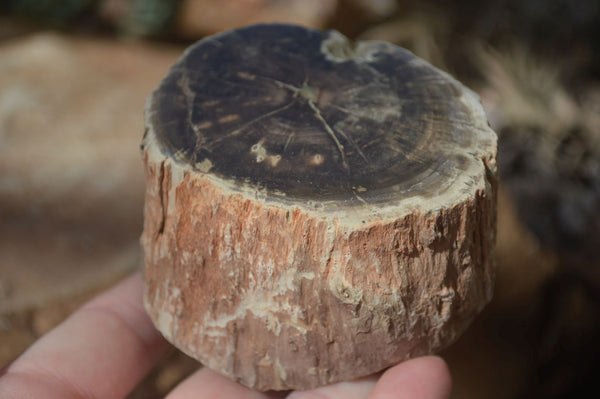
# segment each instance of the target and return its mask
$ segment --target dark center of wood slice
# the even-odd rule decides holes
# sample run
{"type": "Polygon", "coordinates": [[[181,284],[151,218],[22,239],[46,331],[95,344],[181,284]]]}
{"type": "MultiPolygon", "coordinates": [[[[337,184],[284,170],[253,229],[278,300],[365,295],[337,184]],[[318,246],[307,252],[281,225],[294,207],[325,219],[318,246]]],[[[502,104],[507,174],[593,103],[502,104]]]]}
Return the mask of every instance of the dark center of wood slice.
{"type": "Polygon", "coordinates": [[[341,201],[347,205],[384,202],[417,195],[426,198],[438,193],[440,186],[448,186],[467,166],[464,153],[455,149],[468,147],[478,129],[467,106],[456,99],[462,96],[463,89],[457,82],[405,50],[389,44],[377,42],[361,42],[354,46],[338,32],[323,32],[285,25],[255,25],[208,38],[191,47],[173,68],[152,97],[150,108],[150,119],[163,152],[201,172],[207,172],[238,185],[251,186],[285,200],[341,201]]]}

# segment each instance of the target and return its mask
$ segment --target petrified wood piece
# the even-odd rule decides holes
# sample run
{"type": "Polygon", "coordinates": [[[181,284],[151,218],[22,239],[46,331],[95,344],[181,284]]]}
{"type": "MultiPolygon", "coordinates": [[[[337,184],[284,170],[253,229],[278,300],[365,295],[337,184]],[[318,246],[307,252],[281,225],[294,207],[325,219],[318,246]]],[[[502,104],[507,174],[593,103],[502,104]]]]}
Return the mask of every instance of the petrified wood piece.
{"type": "Polygon", "coordinates": [[[477,96],[457,81],[401,48],[382,42],[350,42],[337,32],[323,32],[287,25],[257,25],[208,37],[188,49],[149,99],[146,110],[147,131],[142,144],[147,183],[143,245],[145,252],[145,305],[159,330],[177,347],[226,376],[257,389],[303,389],[367,375],[411,357],[432,353],[452,343],[491,298],[494,272],[492,255],[495,231],[496,136],[488,126],[477,96]]]}

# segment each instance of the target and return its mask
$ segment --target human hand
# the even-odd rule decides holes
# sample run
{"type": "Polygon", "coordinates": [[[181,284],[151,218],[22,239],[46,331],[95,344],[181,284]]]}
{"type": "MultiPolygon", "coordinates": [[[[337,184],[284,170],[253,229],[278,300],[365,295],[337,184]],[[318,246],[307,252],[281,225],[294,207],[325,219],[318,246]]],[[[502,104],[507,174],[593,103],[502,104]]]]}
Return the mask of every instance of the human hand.
{"type": "MultiPolygon", "coordinates": [[[[38,398],[55,399],[88,398],[107,399],[124,398],[159,360],[169,346],[153,326],[142,306],[142,279],[140,273],[136,273],[113,288],[87,303],[61,324],[37,341],[20,357],[0,372],[0,398],[9,399],[38,398]]],[[[170,392],[166,399],[208,398],[235,399],[239,398],[252,399],[285,398],[292,399],[325,399],[332,398],[355,399],[361,398],[378,399],[406,398],[417,399],[440,399],[449,397],[451,382],[448,368],[442,359],[433,356],[409,360],[389,369],[382,374],[351,382],[338,383],[308,391],[297,391],[285,394],[256,392],[229,380],[206,368],[201,368],[170,392]]]]}

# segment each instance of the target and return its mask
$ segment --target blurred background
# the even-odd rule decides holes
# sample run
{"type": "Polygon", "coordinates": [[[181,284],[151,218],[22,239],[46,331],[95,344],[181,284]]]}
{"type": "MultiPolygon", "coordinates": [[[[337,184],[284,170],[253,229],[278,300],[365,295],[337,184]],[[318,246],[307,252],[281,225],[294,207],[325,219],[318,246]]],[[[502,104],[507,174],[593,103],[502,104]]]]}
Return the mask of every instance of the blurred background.
{"type": "MultiPolygon", "coordinates": [[[[351,38],[384,40],[399,44],[453,75],[479,93],[491,124],[499,136],[500,193],[497,244],[497,282],[494,300],[460,340],[441,354],[450,366],[455,381],[453,398],[562,398],[598,396],[600,348],[600,52],[600,2],[593,0],[492,0],[488,1],[372,0],[3,0],[0,4],[0,367],[15,358],[33,341],[73,312],[81,303],[141,265],[138,238],[141,232],[144,184],[138,144],[143,134],[143,102],[186,46],[208,34],[256,22],[290,22],[323,29],[337,29],[351,38]]],[[[173,350],[129,397],[158,398],[197,367],[196,362],[173,350]]]]}

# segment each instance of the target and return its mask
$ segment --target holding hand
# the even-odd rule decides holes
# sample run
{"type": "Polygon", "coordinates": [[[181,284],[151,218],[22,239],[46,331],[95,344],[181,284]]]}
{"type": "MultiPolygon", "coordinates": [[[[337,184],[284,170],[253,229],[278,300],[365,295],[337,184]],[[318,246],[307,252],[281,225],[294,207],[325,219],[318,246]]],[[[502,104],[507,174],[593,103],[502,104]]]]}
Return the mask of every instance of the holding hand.
{"type": "MultiPolygon", "coordinates": [[[[156,330],[144,310],[142,304],[142,279],[140,273],[136,273],[116,286],[87,303],[61,324],[37,341],[20,357],[0,372],[0,397],[7,399],[40,398],[55,399],[75,399],[83,398],[114,399],[126,397],[166,351],[169,345],[156,330]]],[[[285,394],[256,392],[225,378],[206,368],[201,368],[181,383],[168,395],[167,399],[208,398],[235,399],[239,398],[264,399],[276,397],[286,397],[290,399],[336,398],[351,399],[398,399],[402,398],[419,399],[443,399],[449,397],[451,384],[448,368],[442,359],[433,356],[410,360],[389,369],[380,375],[365,378],[358,381],[338,383],[308,391],[297,391],[285,394]]]]}

